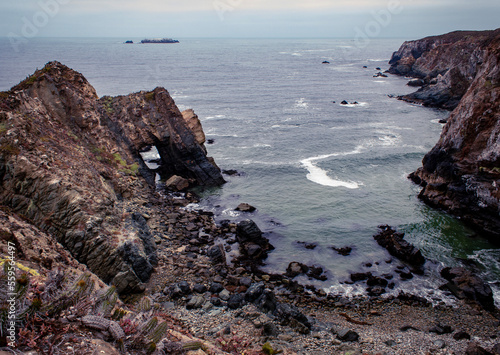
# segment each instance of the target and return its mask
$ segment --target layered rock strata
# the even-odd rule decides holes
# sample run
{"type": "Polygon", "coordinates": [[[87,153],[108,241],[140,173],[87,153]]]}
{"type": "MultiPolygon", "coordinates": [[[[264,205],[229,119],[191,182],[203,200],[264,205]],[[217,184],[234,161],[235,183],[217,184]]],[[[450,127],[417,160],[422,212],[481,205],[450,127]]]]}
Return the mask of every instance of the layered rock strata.
{"type": "Polygon", "coordinates": [[[153,237],[143,216],[134,212],[133,203],[146,200],[154,189],[154,173],[150,171],[140,157],[139,152],[150,146],[156,146],[161,157],[160,173],[166,178],[175,175],[182,176],[193,185],[215,186],[224,183],[220,170],[207,155],[200,137],[201,126],[192,113],[187,122],[164,87],[149,92],[140,92],[126,96],[98,98],[95,90],[82,75],[57,62],[51,62],[9,91],[0,93],[0,203],[46,233],[53,236],[79,261],[85,264],[105,282],[116,285],[120,293],[141,292],[157,262],[156,248],[153,237]]]}

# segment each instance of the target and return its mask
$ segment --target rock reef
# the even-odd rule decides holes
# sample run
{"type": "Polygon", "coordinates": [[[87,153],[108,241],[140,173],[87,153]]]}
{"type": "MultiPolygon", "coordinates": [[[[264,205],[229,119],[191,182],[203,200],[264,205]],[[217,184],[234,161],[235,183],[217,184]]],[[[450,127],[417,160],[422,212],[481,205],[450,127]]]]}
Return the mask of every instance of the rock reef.
{"type": "Polygon", "coordinates": [[[412,180],[423,187],[419,196],[425,202],[460,217],[495,242],[500,242],[500,85],[500,28],[494,31],[472,32],[455,32],[442,36],[430,37],[417,41],[405,42],[399,50],[392,56],[390,73],[424,79],[425,85],[415,93],[402,97],[402,99],[421,103],[425,105],[453,110],[444,128],[438,143],[423,159],[423,166],[411,175],[412,180]]]}

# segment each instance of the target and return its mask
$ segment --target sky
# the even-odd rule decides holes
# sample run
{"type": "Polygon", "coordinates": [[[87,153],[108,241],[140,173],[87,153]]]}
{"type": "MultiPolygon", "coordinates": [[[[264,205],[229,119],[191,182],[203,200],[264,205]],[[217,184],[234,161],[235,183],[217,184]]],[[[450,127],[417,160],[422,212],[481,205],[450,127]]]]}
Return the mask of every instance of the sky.
{"type": "Polygon", "coordinates": [[[192,37],[279,38],[398,38],[415,39],[457,30],[476,30],[495,29],[500,27],[500,0],[307,0],[132,0],[0,0],[0,36],[14,38],[55,37],[109,37],[132,38],[167,37],[179,39],[192,37]]]}

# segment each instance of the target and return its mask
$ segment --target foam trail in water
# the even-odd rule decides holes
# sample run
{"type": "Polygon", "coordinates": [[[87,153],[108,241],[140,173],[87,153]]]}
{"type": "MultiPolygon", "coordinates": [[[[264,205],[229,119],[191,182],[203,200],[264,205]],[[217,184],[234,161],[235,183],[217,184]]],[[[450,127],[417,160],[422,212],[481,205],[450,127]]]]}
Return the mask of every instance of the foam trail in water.
{"type": "Polygon", "coordinates": [[[313,164],[314,161],[325,159],[330,157],[339,156],[343,156],[353,154],[357,154],[361,151],[361,147],[357,147],[354,151],[345,153],[334,153],[305,159],[300,162],[309,172],[306,177],[311,181],[324,186],[337,187],[344,187],[350,189],[355,189],[359,188],[359,184],[355,182],[347,182],[339,180],[335,180],[328,176],[326,171],[313,164]]]}

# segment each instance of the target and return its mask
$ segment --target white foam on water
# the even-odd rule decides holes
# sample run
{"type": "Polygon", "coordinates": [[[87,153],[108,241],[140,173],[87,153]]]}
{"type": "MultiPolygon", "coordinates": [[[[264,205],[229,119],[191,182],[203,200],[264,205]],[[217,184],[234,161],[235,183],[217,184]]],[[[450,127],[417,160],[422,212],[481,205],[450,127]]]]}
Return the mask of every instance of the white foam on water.
{"type": "Polygon", "coordinates": [[[360,107],[365,107],[370,105],[366,102],[359,102],[356,104],[351,103],[344,105],[339,105],[342,107],[347,107],[351,108],[360,107]]]}
{"type": "Polygon", "coordinates": [[[296,100],[295,105],[296,108],[302,108],[306,109],[308,108],[308,104],[305,100],[305,98],[301,98],[298,100],[296,100]]]}
{"type": "Polygon", "coordinates": [[[308,158],[300,161],[301,165],[308,170],[307,179],[313,182],[324,186],[335,187],[344,187],[350,189],[355,189],[359,188],[360,184],[355,182],[349,181],[343,181],[334,179],[328,176],[327,172],[314,164],[313,162],[337,156],[342,156],[360,153],[362,147],[357,147],[354,151],[350,152],[340,153],[335,153],[308,158]]]}

